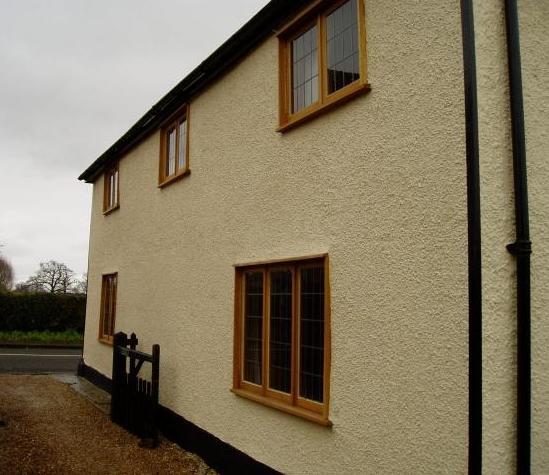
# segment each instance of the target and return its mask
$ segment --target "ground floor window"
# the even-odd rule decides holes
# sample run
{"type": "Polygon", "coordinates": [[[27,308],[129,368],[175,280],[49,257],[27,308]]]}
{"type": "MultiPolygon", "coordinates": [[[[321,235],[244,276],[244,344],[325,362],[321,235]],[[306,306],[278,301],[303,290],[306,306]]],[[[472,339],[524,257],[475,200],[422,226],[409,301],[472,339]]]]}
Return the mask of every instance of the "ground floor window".
{"type": "Polygon", "coordinates": [[[313,258],[236,266],[235,321],[234,392],[240,395],[329,426],[328,409],[330,342],[328,263],[327,255],[313,258]]]}
{"type": "Polygon", "coordinates": [[[106,274],[102,276],[102,282],[101,305],[100,313],[99,336],[99,340],[108,343],[112,344],[115,326],[116,304],[117,280],[117,273],[110,274],[106,274]]]}

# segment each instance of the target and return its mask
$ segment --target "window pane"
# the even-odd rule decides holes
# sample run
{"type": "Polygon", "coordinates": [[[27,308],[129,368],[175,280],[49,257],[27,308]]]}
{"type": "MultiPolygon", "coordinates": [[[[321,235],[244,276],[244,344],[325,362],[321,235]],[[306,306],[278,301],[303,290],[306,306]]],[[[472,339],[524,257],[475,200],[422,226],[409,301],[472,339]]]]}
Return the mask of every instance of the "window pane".
{"type": "Polygon", "coordinates": [[[102,336],[107,336],[108,332],[110,316],[110,293],[109,284],[110,282],[108,277],[104,277],[103,280],[104,293],[103,310],[103,316],[102,327],[101,332],[102,336]]]}
{"type": "Polygon", "coordinates": [[[252,272],[246,274],[245,283],[245,303],[244,326],[244,372],[243,379],[256,384],[262,384],[262,359],[263,305],[263,272],[252,272]]]}
{"type": "Polygon", "coordinates": [[[358,30],[357,7],[356,0],[350,0],[327,16],[327,32],[328,92],[332,93],[359,79],[359,74],[358,70],[359,60],[358,30]]]}
{"type": "Polygon", "coordinates": [[[176,135],[175,129],[171,129],[168,133],[167,145],[168,153],[166,164],[166,176],[169,176],[175,173],[175,142],[176,138],[175,133],[176,135]]]}
{"type": "Polygon", "coordinates": [[[300,341],[299,396],[305,398],[319,402],[323,402],[324,338],[324,271],[323,266],[301,269],[300,284],[300,341]]]}
{"type": "Polygon", "coordinates": [[[289,393],[291,389],[291,361],[292,355],[291,351],[292,327],[292,273],[288,270],[274,271],[270,274],[271,281],[270,290],[270,319],[269,360],[269,386],[273,389],[289,393]]]}
{"type": "Polygon", "coordinates": [[[316,25],[292,41],[292,75],[293,99],[292,110],[294,113],[316,102],[318,98],[318,64],[317,27],[316,25]],[[317,88],[316,92],[311,89],[314,84],[317,88]]]}
{"type": "Polygon", "coordinates": [[[114,335],[116,298],[116,275],[107,275],[103,277],[102,285],[104,296],[102,312],[101,332],[101,336],[106,337],[111,337],[114,335]]]}
{"type": "Polygon", "coordinates": [[[111,290],[110,301],[111,307],[109,325],[109,330],[108,335],[112,337],[114,335],[115,319],[116,307],[115,309],[116,303],[116,297],[117,283],[116,276],[112,276],[110,280],[111,280],[111,290]]]}
{"type": "Polygon", "coordinates": [[[109,175],[109,187],[108,192],[109,190],[108,207],[110,208],[115,205],[114,204],[114,174],[112,171],[109,175]]]}
{"type": "Polygon", "coordinates": [[[113,182],[114,182],[113,191],[113,206],[117,204],[118,200],[118,171],[117,169],[114,173],[113,182]]]}
{"type": "Polygon", "coordinates": [[[180,171],[186,168],[186,139],[187,127],[186,119],[180,123],[179,128],[179,134],[178,163],[178,167],[180,171]]]}

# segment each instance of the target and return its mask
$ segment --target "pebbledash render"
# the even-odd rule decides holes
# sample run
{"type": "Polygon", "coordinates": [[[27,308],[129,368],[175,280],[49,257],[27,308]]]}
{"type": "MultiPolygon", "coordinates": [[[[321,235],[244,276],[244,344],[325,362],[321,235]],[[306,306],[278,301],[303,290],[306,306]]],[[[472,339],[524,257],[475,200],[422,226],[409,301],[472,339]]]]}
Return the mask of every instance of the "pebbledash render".
{"type": "Polygon", "coordinates": [[[549,237],[549,132],[549,3],[532,0],[519,1],[520,50],[509,41],[517,35],[513,0],[395,2],[382,0],[310,1],[273,0],[169,93],[79,177],[93,185],[88,298],[82,373],[110,378],[113,332],[135,332],[144,348],[161,344],[160,403],[195,427],[202,439],[218,442],[222,454],[200,453],[228,471],[239,472],[234,460],[247,460],[246,472],[274,470],[290,473],[479,473],[542,473],[549,470],[549,247],[544,245],[549,237]],[[516,201],[528,196],[531,252],[530,338],[524,340],[525,317],[517,302],[516,261],[528,255],[528,241],[517,237],[516,201]],[[514,190],[521,139],[520,112],[509,105],[523,99],[528,186],[519,197],[514,190]],[[511,87],[508,53],[522,56],[522,82],[511,87]],[[514,255],[505,248],[517,240],[514,255]]]}

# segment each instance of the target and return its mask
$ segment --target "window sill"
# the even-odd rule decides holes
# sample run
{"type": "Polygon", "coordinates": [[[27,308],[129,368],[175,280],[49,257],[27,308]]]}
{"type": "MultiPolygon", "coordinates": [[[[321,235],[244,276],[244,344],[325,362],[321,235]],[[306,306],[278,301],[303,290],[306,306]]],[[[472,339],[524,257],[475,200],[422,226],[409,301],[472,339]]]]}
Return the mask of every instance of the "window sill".
{"type": "Polygon", "coordinates": [[[109,346],[113,346],[113,341],[105,338],[99,337],[98,340],[101,343],[109,346]]]}
{"type": "Polygon", "coordinates": [[[116,204],[116,205],[103,211],[103,213],[102,214],[106,216],[107,215],[118,209],[119,209],[119,204],[116,204]]]}
{"type": "Polygon", "coordinates": [[[165,179],[160,183],[158,184],[158,188],[162,188],[189,175],[190,175],[191,171],[192,170],[188,169],[182,172],[171,176],[165,179]]]}
{"type": "Polygon", "coordinates": [[[230,391],[238,396],[257,402],[264,405],[281,411],[299,417],[326,427],[332,427],[333,423],[321,414],[299,407],[287,404],[281,401],[243,390],[243,389],[234,388],[230,391]]]}
{"type": "Polygon", "coordinates": [[[275,131],[282,133],[287,131],[326,112],[331,109],[350,100],[351,99],[359,95],[367,93],[371,90],[371,85],[367,83],[356,82],[328,96],[324,102],[315,104],[297,113],[290,116],[285,120],[281,120],[281,124],[275,131]]]}

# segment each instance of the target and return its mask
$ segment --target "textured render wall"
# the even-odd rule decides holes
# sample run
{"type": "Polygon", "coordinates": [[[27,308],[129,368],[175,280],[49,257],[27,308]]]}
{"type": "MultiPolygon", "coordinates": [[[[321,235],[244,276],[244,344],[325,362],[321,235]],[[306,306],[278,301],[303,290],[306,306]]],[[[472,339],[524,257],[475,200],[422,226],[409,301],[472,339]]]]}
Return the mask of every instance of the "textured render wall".
{"type": "Polygon", "coordinates": [[[121,209],[104,218],[100,211],[102,180],[95,184],[90,257],[88,313],[84,355],[86,363],[109,375],[110,349],[96,341],[101,272],[119,271],[117,330],[136,331],[147,348],[156,342],[161,344],[161,402],[218,437],[272,467],[290,473],[465,473],[467,462],[467,241],[462,59],[459,3],[431,1],[420,2],[372,1],[367,3],[369,78],[373,91],[283,135],[277,134],[277,41],[272,37],[223,78],[191,103],[190,129],[191,176],[162,190],[156,188],[159,135],[154,135],[131,152],[120,164],[121,209]],[[332,306],[331,430],[240,398],[229,392],[232,383],[234,262],[313,254],[324,251],[330,253],[332,306]]]}
{"type": "MultiPolygon", "coordinates": [[[[483,402],[484,408],[483,461],[485,473],[515,473],[516,405],[516,295],[515,260],[504,247],[515,239],[512,152],[504,5],[503,0],[484,0],[476,2],[475,18],[478,78],[480,139],[483,270],[483,352],[484,374],[483,402]]],[[[549,372],[549,328],[546,316],[549,303],[549,254],[545,245],[549,232],[549,196],[547,192],[549,169],[547,162],[549,114],[546,109],[549,104],[549,36],[546,31],[549,20],[549,4],[531,0],[518,2],[523,66],[527,154],[530,201],[531,235],[534,247],[532,258],[532,333],[533,382],[532,473],[546,473],[549,469],[549,384],[547,376],[549,372]]]]}
{"type": "Polygon", "coordinates": [[[483,303],[483,465],[484,473],[513,473],[515,464],[516,372],[516,334],[514,260],[505,248],[507,244],[514,241],[514,206],[512,153],[510,133],[504,6],[503,0],[483,0],[474,2],[477,66],[480,153],[483,303]]]}
{"type": "Polygon", "coordinates": [[[532,436],[532,473],[549,473],[549,321],[548,317],[549,301],[549,248],[547,244],[549,239],[549,92],[549,3],[532,0],[521,0],[519,4],[519,14],[521,33],[521,52],[522,56],[528,174],[530,202],[531,236],[533,244],[532,265],[532,404],[533,415],[532,436]]]}

